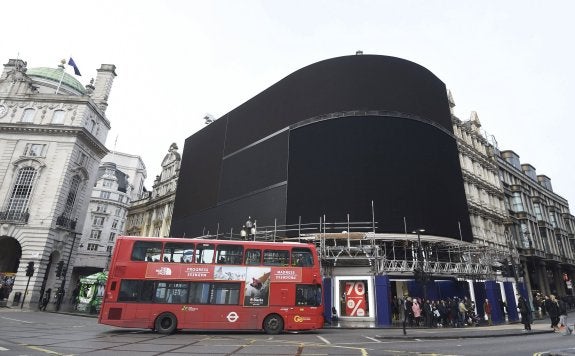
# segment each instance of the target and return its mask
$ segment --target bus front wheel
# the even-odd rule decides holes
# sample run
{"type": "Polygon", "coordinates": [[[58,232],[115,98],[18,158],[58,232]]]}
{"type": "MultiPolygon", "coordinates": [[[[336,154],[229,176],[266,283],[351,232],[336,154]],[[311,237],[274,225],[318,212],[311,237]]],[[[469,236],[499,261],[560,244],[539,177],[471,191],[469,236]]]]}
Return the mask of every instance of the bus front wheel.
{"type": "Polygon", "coordinates": [[[165,334],[169,334],[173,333],[176,329],[177,325],[177,318],[171,313],[161,313],[157,318],[155,322],[155,328],[158,333],[165,334]]]}
{"type": "Polygon", "coordinates": [[[264,320],[263,327],[264,331],[268,334],[278,334],[283,331],[284,323],[282,317],[276,314],[272,314],[267,316],[264,320]]]}

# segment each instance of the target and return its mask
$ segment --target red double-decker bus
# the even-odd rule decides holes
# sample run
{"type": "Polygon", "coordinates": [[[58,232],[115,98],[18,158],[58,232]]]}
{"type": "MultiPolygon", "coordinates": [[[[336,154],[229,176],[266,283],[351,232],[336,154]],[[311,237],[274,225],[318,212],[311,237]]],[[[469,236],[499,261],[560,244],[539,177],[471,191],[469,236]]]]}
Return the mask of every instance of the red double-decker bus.
{"type": "Polygon", "coordinates": [[[175,238],[123,237],[118,237],[111,260],[110,269],[99,318],[100,323],[119,327],[149,328],[168,335],[178,329],[239,330],[263,330],[271,335],[287,330],[304,330],[317,329],[323,326],[322,283],[318,256],[314,245],[302,243],[283,243],[175,238]]]}

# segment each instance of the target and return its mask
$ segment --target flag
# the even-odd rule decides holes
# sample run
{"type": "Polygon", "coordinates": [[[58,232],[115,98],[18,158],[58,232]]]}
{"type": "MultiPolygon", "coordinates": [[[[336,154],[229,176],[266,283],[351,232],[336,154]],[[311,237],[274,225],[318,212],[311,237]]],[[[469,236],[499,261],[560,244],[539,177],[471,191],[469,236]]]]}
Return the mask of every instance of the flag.
{"type": "Polygon", "coordinates": [[[68,63],[68,65],[72,66],[74,69],[75,76],[76,75],[81,76],[81,74],[76,64],[72,58],[70,56],[68,63]]]}

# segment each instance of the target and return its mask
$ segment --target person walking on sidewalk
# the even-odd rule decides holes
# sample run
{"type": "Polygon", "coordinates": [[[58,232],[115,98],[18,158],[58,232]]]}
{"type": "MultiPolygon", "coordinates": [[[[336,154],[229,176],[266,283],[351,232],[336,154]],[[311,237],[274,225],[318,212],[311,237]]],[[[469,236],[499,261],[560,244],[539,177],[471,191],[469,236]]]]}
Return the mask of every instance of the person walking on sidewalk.
{"type": "Polygon", "coordinates": [[[522,295],[518,293],[517,295],[518,299],[518,303],[517,304],[519,311],[521,315],[521,321],[524,325],[524,331],[531,331],[531,309],[528,302],[524,299],[522,295]]]}
{"type": "Polygon", "coordinates": [[[485,299],[485,300],[483,307],[486,321],[490,327],[492,324],[492,315],[491,304],[490,304],[488,299],[485,299]]]}
{"type": "Polygon", "coordinates": [[[559,317],[559,307],[556,299],[555,297],[552,293],[549,297],[545,296],[545,307],[546,311],[550,318],[551,328],[555,330],[558,330],[559,317]]]}
{"type": "Polygon", "coordinates": [[[557,301],[558,305],[559,315],[559,326],[565,330],[567,330],[567,305],[565,301],[560,297],[557,301]]]}

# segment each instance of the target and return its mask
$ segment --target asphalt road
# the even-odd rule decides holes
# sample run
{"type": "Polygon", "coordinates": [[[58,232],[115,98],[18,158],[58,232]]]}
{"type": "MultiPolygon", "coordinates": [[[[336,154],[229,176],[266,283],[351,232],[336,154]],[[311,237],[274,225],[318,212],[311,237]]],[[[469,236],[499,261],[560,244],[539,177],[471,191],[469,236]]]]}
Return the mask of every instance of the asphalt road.
{"type": "MultiPolygon", "coordinates": [[[[252,332],[224,332],[186,331],[167,336],[156,334],[148,330],[121,329],[97,324],[97,319],[72,315],[3,309],[0,313],[0,356],[23,355],[177,355],[367,355],[551,355],[575,355],[575,336],[563,336],[559,333],[499,335],[502,337],[464,337],[465,333],[456,333],[450,329],[443,329],[439,335],[436,331],[433,338],[400,338],[399,330],[379,329],[325,329],[312,332],[283,334],[274,336],[252,332]]],[[[547,326],[547,322],[541,321],[534,325],[541,330],[547,326]]],[[[520,328],[520,325],[507,325],[500,328],[520,328]]],[[[425,335],[424,329],[417,335],[425,335]]]]}

